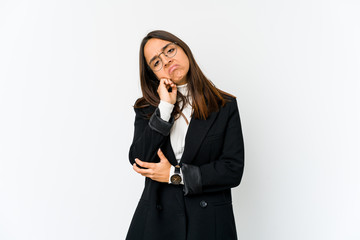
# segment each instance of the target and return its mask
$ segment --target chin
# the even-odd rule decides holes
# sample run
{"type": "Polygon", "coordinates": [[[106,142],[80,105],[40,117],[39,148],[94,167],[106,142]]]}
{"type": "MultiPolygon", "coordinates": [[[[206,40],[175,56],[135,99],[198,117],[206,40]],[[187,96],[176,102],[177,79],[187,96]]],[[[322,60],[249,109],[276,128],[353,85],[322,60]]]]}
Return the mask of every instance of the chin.
{"type": "Polygon", "coordinates": [[[173,82],[177,84],[181,83],[184,84],[183,82],[186,82],[186,78],[182,71],[176,70],[171,74],[171,78],[173,82]]]}
{"type": "Polygon", "coordinates": [[[177,81],[175,80],[176,81],[172,81],[177,85],[182,85],[188,83],[186,82],[188,81],[181,79],[177,81]]]}
{"type": "Polygon", "coordinates": [[[172,80],[176,85],[180,85],[178,84],[182,85],[186,83],[187,83],[186,77],[185,79],[182,75],[181,77],[175,78],[172,79],[172,80]]]}

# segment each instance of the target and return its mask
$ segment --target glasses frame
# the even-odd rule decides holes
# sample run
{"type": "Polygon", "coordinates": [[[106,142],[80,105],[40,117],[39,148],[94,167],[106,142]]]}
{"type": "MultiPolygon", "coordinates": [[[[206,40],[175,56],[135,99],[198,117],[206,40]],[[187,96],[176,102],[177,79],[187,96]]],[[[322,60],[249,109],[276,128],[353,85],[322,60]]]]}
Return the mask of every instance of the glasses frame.
{"type": "Polygon", "coordinates": [[[176,56],[178,48],[178,46],[177,42],[171,42],[164,46],[162,52],[154,58],[159,58],[161,62],[161,66],[160,69],[156,70],[152,69],[150,65],[148,65],[150,69],[154,72],[157,72],[162,70],[164,64],[160,57],[161,54],[163,54],[168,58],[172,58],[176,56]],[[176,46],[175,50],[176,50],[174,55],[170,57],[164,52],[166,48],[170,45],[172,45],[172,44],[176,46]]]}

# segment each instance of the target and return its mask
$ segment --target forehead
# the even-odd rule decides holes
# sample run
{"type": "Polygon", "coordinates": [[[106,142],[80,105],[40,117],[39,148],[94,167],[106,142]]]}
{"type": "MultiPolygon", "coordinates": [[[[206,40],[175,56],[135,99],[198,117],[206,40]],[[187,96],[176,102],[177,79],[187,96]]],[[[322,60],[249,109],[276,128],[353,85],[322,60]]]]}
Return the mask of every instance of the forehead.
{"type": "Polygon", "coordinates": [[[161,53],[162,48],[167,44],[171,42],[168,41],[155,38],[151,38],[153,39],[149,39],[147,43],[145,44],[144,49],[144,55],[146,60],[148,61],[153,57],[161,53]]]}

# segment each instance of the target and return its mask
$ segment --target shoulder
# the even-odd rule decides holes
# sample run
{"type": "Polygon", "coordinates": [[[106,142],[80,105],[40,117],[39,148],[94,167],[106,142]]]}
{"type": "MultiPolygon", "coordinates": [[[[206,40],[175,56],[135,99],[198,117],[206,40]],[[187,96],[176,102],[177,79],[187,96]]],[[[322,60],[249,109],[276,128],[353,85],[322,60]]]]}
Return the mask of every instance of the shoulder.
{"type": "Polygon", "coordinates": [[[236,97],[230,94],[226,93],[227,94],[222,94],[222,98],[223,97],[225,101],[224,105],[221,106],[220,111],[220,115],[222,115],[228,117],[230,117],[239,114],[239,111],[236,97]]]}
{"type": "Polygon", "coordinates": [[[156,107],[151,105],[142,97],[140,98],[138,98],[135,102],[133,108],[136,114],[147,116],[151,115],[154,111],[155,111],[156,107]]]}
{"type": "Polygon", "coordinates": [[[224,99],[228,102],[236,102],[236,97],[231,95],[232,96],[227,95],[223,95],[224,99]]]}
{"type": "Polygon", "coordinates": [[[222,97],[224,98],[225,102],[226,103],[222,106],[227,108],[237,106],[237,103],[236,96],[232,95],[228,93],[222,93],[222,97]]]}

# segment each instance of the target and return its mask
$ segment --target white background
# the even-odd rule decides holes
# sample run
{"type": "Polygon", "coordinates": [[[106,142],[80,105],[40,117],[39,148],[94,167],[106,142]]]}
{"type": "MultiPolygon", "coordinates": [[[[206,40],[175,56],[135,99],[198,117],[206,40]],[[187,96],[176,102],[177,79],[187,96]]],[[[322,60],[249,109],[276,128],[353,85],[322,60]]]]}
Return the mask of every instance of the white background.
{"type": "Polygon", "coordinates": [[[246,151],[246,164],[243,179],[239,187],[233,189],[233,201],[239,239],[250,240],[360,240],[360,126],[360,3],[354,0],[322,0],[160,1],[106,1],[102,0],[12,1],[0,1],[0,240],[113,240],[124,239],[144,183],[143,177],[133,172],[128,160],[128,150],[132,140],[134,114],[132,105],[141,94],[138,73],[138,53],[141,40],[150,30],[164,29],[180,37],[190,46],[199,65],[216,86],[237,96],[243,128],[246,151]]]}

